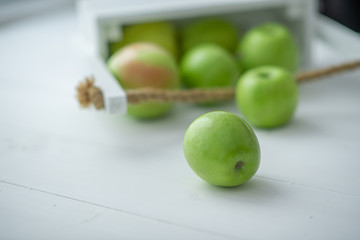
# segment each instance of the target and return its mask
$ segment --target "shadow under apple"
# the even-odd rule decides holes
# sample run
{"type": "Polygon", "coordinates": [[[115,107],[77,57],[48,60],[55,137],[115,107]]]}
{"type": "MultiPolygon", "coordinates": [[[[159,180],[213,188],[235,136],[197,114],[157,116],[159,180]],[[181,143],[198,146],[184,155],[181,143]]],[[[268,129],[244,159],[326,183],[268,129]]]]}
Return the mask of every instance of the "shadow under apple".
{"type": "Polygon", "coordinates": [[[247,182],[235,187],[222,187],[209,184],[203,181],[201,184],[202,193],[201,194],[212,199],[221,199],[221,201],[227,201],[236,202],[240,204],[245,202],[255,204],[255,205],[259,204],[263,205],[267,203],[275,201],[282,198],[285,193],[277,186],[276,182],[259,176],[256,176],[247,182]]]}

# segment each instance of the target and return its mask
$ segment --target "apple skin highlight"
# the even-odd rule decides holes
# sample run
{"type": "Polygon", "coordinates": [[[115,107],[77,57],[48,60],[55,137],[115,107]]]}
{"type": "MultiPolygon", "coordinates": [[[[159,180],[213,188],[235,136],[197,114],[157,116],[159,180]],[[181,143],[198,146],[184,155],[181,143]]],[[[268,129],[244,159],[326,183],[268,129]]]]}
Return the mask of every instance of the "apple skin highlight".
{"type": "Polygon", "coordinates": [[[237,186],[246,182],[253,177],[260,165],[260,147],[256,136],[250,125],[239,116],[230,112],[220,111],[214,111],[202,115],[193,121],[185,133],[183,144],[184,155],[188,163],[194,172],[201,178],[207,182],[214,185],[226,187],[232,187],[237,186]]]}

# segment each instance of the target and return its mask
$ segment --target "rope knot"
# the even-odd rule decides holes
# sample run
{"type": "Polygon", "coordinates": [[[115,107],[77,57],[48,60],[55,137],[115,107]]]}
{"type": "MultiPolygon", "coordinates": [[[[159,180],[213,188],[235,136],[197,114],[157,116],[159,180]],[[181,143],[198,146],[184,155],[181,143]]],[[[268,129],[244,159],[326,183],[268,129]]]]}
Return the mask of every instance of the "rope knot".
{"type": "Polygon", "coordinates": [[[97,87],[95,87],[94,82],[94,78],[92,77],[86,77],[84,81],[79,83],[77,87],[77,98],[79,102],[82,107],[87,107],[92,104],[94,105],[96,109],[100,109],[104,108],[104,103],[102,91],[97,87]]]}

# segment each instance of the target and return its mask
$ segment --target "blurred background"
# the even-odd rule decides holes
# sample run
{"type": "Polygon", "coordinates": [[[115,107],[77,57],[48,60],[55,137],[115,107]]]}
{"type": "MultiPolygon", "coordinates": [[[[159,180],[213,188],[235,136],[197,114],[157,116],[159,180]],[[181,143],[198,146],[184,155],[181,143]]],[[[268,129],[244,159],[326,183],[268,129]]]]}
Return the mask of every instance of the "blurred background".
{"type": "Polygon", "coordinates": [[[331,18],[353,30],[360,33],[360,0],[319,0],[318,3],[320,13],[325,15],[331,18]]]}
{"type": "MultiPolygon", "coordinates": [[[[75,5],[76,0],[0,0],[0,25],[5,23],[16,19],[25,17],[33,14],[37,14],[49,10],[54,9],[65,6],[75,5]]],[[[357,32],[360,32],[360,0],[316,0],[318,7],[318,11],[322,14],[327,16],[340,23],[357,32]]],[[[137,1],[138,2],[143,2],[146,0],[132,0],[131,2],[137,1]]],[[[126,4],[127,0],[119,0],[126,4]]],[[[165,1],[163,0],[155,0],[158,2],[165,1]]],[[[174,0],[167,0],[170,1],[176,1],[174,0]]]]}

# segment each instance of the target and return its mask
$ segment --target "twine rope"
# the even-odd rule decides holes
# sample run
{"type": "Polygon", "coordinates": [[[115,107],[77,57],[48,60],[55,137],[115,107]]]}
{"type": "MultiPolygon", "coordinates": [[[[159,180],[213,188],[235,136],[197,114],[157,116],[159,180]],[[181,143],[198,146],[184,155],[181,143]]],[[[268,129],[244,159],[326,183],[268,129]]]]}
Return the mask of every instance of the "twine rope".
{"type": "MultiPolygon", "coordinates": [[[[222,88],[200,89],[179,90],[175,90],[147,88],[143,88],[141,89],[136,89],[126,90],[127,100],[129,104],[136,104],[148,101],[153,101],[161,103],[169,102],[192,103],[198,103],[215,102],[228,101],[233,99],[235,95],[235,88],[222,88]]],[[[77,88],[77,99],[82,107],[89,107],[90,105],[94,105],[96,109],[101,109],[105,108],[103,96],[101,89],[95,86],[93,77],[87,77],[84,81],[80,82],[77,88]]],[[[356,61],[348,62],[341,64],[323,68],[295,74],[295,80],[299,83],[305,82],[333,74],[355,69],[360,67],[360,60],[356,61]]]]}
{"type": "Polygon", "coordinates": [[[304,82],[318,78],[326,76],[333,74],[355,69],[360,67],[360,59],[356,61],[346,62],[341,64],[335,65],[328,67],[313,70],[296,74],[295,79],[299,82],[304,82]]]}

